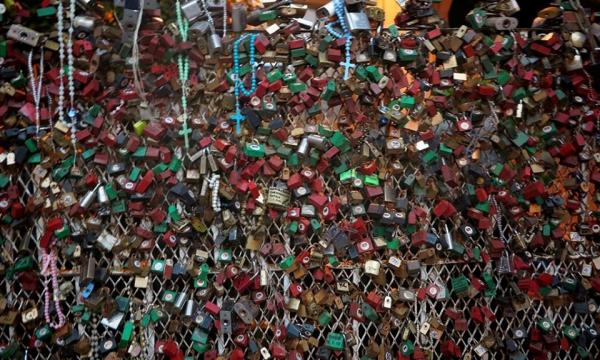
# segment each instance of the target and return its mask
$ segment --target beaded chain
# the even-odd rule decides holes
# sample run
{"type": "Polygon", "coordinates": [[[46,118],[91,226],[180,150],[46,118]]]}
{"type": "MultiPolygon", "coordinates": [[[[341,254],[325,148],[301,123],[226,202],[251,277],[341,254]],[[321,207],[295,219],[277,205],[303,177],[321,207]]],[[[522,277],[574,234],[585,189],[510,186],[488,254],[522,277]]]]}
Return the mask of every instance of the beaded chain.
{"type": "Polygon", "coordinates": [[[214,211],[218,213],[221,211],[221,204],[219,196],[220,175],[218,174],[213,174],[209,180],[208,182],[208,186],[210,187],[212,191],[211,198],[211,204],[214,211]]]}
{"type": "Polygon", "coordinates": [[[41,98],[43,77],[44,71],[44,48],[42,47],[41,49],[38,80],[35,77],[33,66],[33,50],[29,51],[28,62],[28,68],[32,95],[34,100],[35,108],[36,137],[39,138],[40,124],[40,105],[41,98]]]}
{"type": "Polygon", "coordinates": [[[215,32],[215,27],[213,18],[206,4],[205,0],[201,0],[200,2],[203,10],[207,17],[207,21],[209,25],[211,31],[215,32]]]}
{"type": "Polygon", "coordinates": [[[60,307],[57,261],[55,252],[52,248],[48,253],[47,249],[42,249],[43,253],[42,258],[42,264],[41,274],[45,277],[44,284],[44,314],[46,323],[54,329],[59,329],[65,324],[66,318],[60,307]],[[52,285],[52,301],[58,317],[58,323],[52,322],[50,315],[50,295],[49,284],[50,280],[52,285]]]}
{"type": "Polygon", "coordinates": [[[503,227],[502,222],[502,210],[499,205],[497,201],[495,196],[491,196],[491,202],[496,210],[494,217],[495,222],[498,229],[500,239],[506,246],[504,254],[501,258],[498,270],[502,274],[511,273],[512,271],[511,257],[508,251],[508,241],[505,236],[503,227]]]}
{"type": "Polygon", "coordinates": [[[63,33],[64,29],[63,18],[64,9],[63,7],[62,0],[59,0],[58,4],[57,19],[58,42],[59,44],[59,59],[60,65],[59,72],[60,76],[58,102],[58,112],[59,122],[64,122],[64,65],[65,53],[64,37],[63,33]]]}
{"type": "Polygon", "coordinates": [[[326,28],[331,35],[337,38],[345,38],[345,61],[339,63],[344,67],[344,80],[348,80],[350,77],[350,68],[356,67],[354,66],[356,65],[351,63],[351,41],[352,37],[348,26],[345,19],[345,12],[346,12],[344,0],[334,0],[334,6],[336,14],[338,21],[332,23],[326,24],[326,28]],[[337,24],[338,22],[342,28],[343,33],[339,33],[333,29],[333,25],[337,24]]]}
{"type": "Polygon", "coordinates": [[[223,28],[222,37],[225,38],[226,38],[227,32],[227,23],[228,19],[227,14],[227,1],[223,1],[223,28]]]}
{"type": "Polygon", "coordinates": [[[92,317],[92,322],[91,343],[91,357],[93,360],[101,358],[98,355],[99,346],[100,346],[99,342],[100,338],[99,333],[97,328],[99,322],[98,317],[94,314],[92,317]]]}
{"type": "MultiPolygon", "coordinates": [[[[189,134],[191,131],[188,127],[187,122],[188,118],[187,107],[187,83],[189,76],[189,60],[187,54],[178,54],[178,64],[179,78],[182,88],[182,94],[181,99],[183,123],[182,130],[178,133],[184,136],[185,148],[189,150],[189,134]]],[[[180,36],[182,41],[186,42],[188,38],[189,24],[187,20],[183,16],[180,1],[177,0],[176,5],[176,10],[177,22],[180,36]]]]}
{"type": "Polygon", "coordinates": [[[245,34],[235,41],[233,46],[234,78],[234,94],[236,99],[235,108],[235,114],[231,116],[231,119],[236,122],[236,131],[239,136],[241,129],[241,121],[245,119],[241,113],[239,97],[240,97],[240,92],[247,97],[252,95],[255,91],[257,87],[256,72],[257,63],[255,61],[255,48],[254,44],[257,34],[245,34]],[[240,74],[239,53],[239,47],[241,42],[249,36],[249,62],[251,66],[251,85],[250,89],[247,89],[244,84],[240,74]]]}
{"type": "Polygon", "coordinates": [[[75,88],[73,75],[74,69],[73,40],[75,11],[76,0],[70,0],[69,9],[70,26],[68,30],[67,53],[68,57],[68,83],[70,102],[70,107],[67,115],[68,115],[71,121],[70,127],[71,137],[71,141],[74,152],[74,158],[77,154],[76,133],[77,111],[75,107],[75,88]]]}
{"type": "MultiPolygon", "coordinates": [[[[53,133],[53,118],[52,116],[53,112],[52,108],[53,104],[53,100],[51,95],[50,97],[49,89],[47,85],[46,87],[46,94],[48,110],[48,114],[50,114],[49,119],[49,126],[51,136],[53,133]]],[[[55,145],[54,141],[50,141],[51,146],[54,151],[55,149],[55,145]]]]}

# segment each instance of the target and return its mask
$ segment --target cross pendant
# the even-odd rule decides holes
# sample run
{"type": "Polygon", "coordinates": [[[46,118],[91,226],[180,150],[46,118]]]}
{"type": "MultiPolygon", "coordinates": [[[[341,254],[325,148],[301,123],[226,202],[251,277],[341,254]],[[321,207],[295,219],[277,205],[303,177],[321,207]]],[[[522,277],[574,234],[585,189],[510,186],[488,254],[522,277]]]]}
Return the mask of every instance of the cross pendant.
{"type": "Polygon", "coordinates": [[[344,61],[339,63],[341,64],[340,65],[344,67],[344,80],[348,80],[350,77],[350,68],[354,68],[356,65],[352,63],[350,63],[350,58],[348,58],[344,61]]]}
{"type": "Polygon", "coordinates": [[[238,108],[238,110],[236,110],[235,114],[231,115],[230,119],[236,122],[236,133],[239,135],[241,131],[241,127],[240,123],[246,118],[241,113],[238,108]]]}
{"type": "Polygon", "coordinates": [[[184,136],[184,138],[186,150],[189,149],[189,141],[188,136],[192,131],[191,129],[187,127],[187,123],[184,122],[182,129],[179,131],[179,135],[184,136]]]}

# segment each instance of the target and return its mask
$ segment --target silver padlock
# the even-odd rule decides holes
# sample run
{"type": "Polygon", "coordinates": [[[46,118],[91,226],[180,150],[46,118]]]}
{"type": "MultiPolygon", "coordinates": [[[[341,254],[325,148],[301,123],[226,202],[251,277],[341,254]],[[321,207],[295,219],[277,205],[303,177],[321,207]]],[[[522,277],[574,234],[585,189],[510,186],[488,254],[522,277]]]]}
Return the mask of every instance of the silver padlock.
{"type": "Polygon", "coordinates": [[[136,29],[139,16],[141,15],[139,9],[133,9],[125,8],[123,11],[123,17],[121,20],[123,31],[122,40],[126,43],[130,43],[133,41],[134,31],[136,29]]]}
{"type": "Polygon", "coordinates": [[[309,204],[303,204],[301,210],[301,216],[309,217],[311,218],[316,216],[316,209],[313,205],[309,204]]]}
{"type": "Polygon", "coordinates": [[[260,351],[261,355],[264,360],[267,360],[271,358],[271,355],[269,351],[266,347],[262,347],[260,351]]]}
{"type": "Polygon", "coordinates": [[[358,12],[350,12],[346,11],[346,19],[348,27],[351,32],[360,31],[366,31],[371,30],[370,22],[366,13],[362,11],[358,12]]]}
{"type": "Polygon", "coordinates": [[[91,32],[94,30],[95,22],[94,18],[87,16],[79,15],[74,18],[73,23],[74,28],[87,31],[87,32],[91,32]]]}
{"type": "Polygon", "coordinates": [[[397,60],[397,52],[392,49],[387,49],[384,51],[383,58],[384,60],[390,62],[396,62],[397,60]]]}
{"type": "Polygon", "coordinates": [[[227,310],[221,310],[220,313],[221,329],[221,333],[230,335],[232,333],[232,329],[231,312],[227,310]]]}
{"type": "Polygon", "coordinates": [[[316,14],[317,18],[324,18],[332,16],[335,14],[335,6],[333,1],[331,1],[317,9],[316,14]]]}
{"type": "Polygon", "coordinates": [[[208,43],[209,53],[212,55],[221,53],[223,46],[222,48],[222,43],[221,38],[218,34],[213,31],[211,31],[211,33],[208,37],[208,43]]]}
{"type": "Polygon", "coordinates": [[[233,308],[235,312],[242,321],[246,324],[252,324],[259,310],[257,306],[252,302],[247,299],[242,299],[235,304],[233,308]]]}
{"type": "Polygon", "coordinates": [[[428,322],[424,322],[421,326],[419,330],[420,333],[426,336],[429,331],[431,326],[428,322]]]}
{"type": "Polygon", "coordinates": [[[386,309],[391,309],[392,305],[392,300],[391,296],[387,295],[384,299],[383,306],[386,309]]]}
{"type": "Polygon", "coordinates": [[[398,299],[400,301],[407,302],[411,302],[415,300],[415,293],[409,290],[405,289],[399,289],[398,296],[399,294],[398,299]]]}
{"type": "Polygon", "coordinates": [[[80,200],[79,205],[82,209],[87,209],[92,203],[97,191],[100,186],[100,184],[99,184],[93,189],[88,191],[82,199],[80,200]]]}
{"type": "Polygon", "coordinates": [[[188,298],[188,296],[187,292],[183,292],[179,294],[178,295],[174,304],[174,310],[177,312],[181,311],[184,307],[188,298]]]}
{"type": "Polygon", "coordinates": [[[118,239],[116,237],[104,230],[98,238],[97,241],[98,245],[103,249],[107,251],[111,251],[114,246],[118,243],[118,239]]]}
{"type": "Polygon", "coordinates": [[[311,134],[307,136],[308,144],[311,146],[323,151],[327,150],[327,147],[326,138],[320,135],[315,134],[311,134]]]}
{"type": "Polygon", "coordinates": [[[202,16],[204,13],[202,6],[202,4],[197,0],[193,0],[181,5],[181,9],[184,15],[187,19],[188,21],[192,22],[202,16]]]}
{"type": "Polygon", "coordinates": [[[588,263],[584,263],[582,266],[581,272],[580,272],[582,276],[586,277],[590,277],[592,274],[592,265],[588,263]]]}
{"type": "Polygon", "coordinates": [[[487,353],[487,349],[483,346],[481,345],[477,345],[474,349],[475,353],[480,357],[482,357],[487,353]]]}
{"type": "Polygon", "coordinates": [[[402,260],[397,257],[396,257],[393,256],[388,259],[388,263],[391,267],[395,269],[399,269],[402,263],[402,260]]]}
{"type": "Polygon", "coordinates": [[[581,57],[578,53],[571,58],[565,60],[565,68],[568,72],[578,70],[583,68],[583,65],[581,57]]]}
{"type": "Polygon", "coordinates": [[[109,199],[105,188],[104,186],[100,186],[98,189],[97,196],[97,200],[101,205],[105,205],[109,203],[109,199]]]}
{"type": "Polygon", "coordinates": [[[245,5],[239,3],[235,3],[232,7],[231,15],[232,19],[232,32],[241,32],[246,29],[247,21],[247,9],[245,5]]]}
{"type": "Polygon", "coordinates": [[[193,299],[188,299],[185,305],[184,314],[182,318],[182,322],[188,326],[192,323],[194,314],[195,307],[195,303],[193,299]]]}
{"type": "Polygon", "coordinates": [[[445,229],[444,238],[446,244],[445,245],[447,246],[448,250],[452,250],[454,249],[452,236],[448,228],[447,224],[444,224],[445,229]]]}
{"type": "Polygon", "coordinates": [[[305,138],[302,138],[299,145],[298,146],[297,150],[297,154],[301,156],[302,157],[307,155],[309,148],[309,141],[307,137],[303,137],[305,138]]]}
{"type": "Polygon", "coordinates": [[[18,24],[14,24],[10,26],[10,27],[7,33],[7,38],[29,45],[34,47],[38,45],[41,37],[40,33],[33,30],[24,26],[18,24]]]}
{"type": "Polygon", "coordinates": [[[518,25],[518,20],[513,17],[509,17],[501,16],[499,17],[488,17],[486,20],[486,25],[490,28],[495,29],[501,31],[505,31],[514,30],[518,25]]]}
{"type": "Polygon", "coordinates": [[[365,273],[370,275],[375,276],[379,275],[381,265],[379,261],[373,260],[369,260],[365,262],[364,269],[365,269],[365,273]]]}

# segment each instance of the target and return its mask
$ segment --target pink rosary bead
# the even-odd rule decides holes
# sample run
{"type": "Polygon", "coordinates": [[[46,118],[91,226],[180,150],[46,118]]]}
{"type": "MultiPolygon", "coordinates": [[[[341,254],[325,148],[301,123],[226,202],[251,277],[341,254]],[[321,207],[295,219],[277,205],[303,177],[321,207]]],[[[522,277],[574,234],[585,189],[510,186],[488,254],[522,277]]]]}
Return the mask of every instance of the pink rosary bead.
{"type": "Polygon", "coordinates": [[[45,299],[44,310],[45,319],[49,326],[55,329],[61,328],[65,323],[65,317],[60,307],[59,296],[58,273],[56,262],[56,256],[53,249],[49,254],[44,248],[43,253],[43,261],[42,274],[45,278],[44,283],[44,301],[45,299]],[[52,286],[53,300],[58,319],[58,323],[52,322],[50,316],[50,291],[48,286],[50,281],[52,286]],[[49,275],[51,279],[48,278],[49,275]]]}

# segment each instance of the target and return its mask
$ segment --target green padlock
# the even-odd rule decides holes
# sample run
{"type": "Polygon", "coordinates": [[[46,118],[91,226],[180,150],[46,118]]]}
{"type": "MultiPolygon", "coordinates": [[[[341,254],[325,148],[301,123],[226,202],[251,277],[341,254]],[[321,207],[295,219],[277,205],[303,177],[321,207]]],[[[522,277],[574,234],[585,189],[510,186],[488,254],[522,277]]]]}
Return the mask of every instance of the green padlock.
{"type": "Polygon", "coordinates": [[[316,218],[312,218],[310,221],[310,223],[311,227],[314,232],[318,232],[321,228],[321,225],[318,219],[316,218]]]}
{"type": "Polygon", "coordinates": [[[467,14],[466,19],[473,28],[477,30],[481,29],[484,25],[485,25],[487,16],[485,11],[480,8],[476,8],[472,10],[467,14]]]}
{"type": "Polygon", "coordinates": [[[296,221],[292,221],[288,226],[286,230],[287,233],[291,235],[296,233],[298,230],[298,222],[296,221]]]}
{"type": "Polygon", "coordinates": [[[131,341],[133,333],[134,325],[133,321],[130,320],[125,323],[121,337],[118,344],[119,348],[125,348],[131,341]]]}
{"type": "Polygon", "coordinates": [[[0,348],[0,359],[19,359],[23,357],[22,354],[18,354],[19,345],[15,342],[14,342],[0,348]]]}
{"type": "Polygon", "coordinates": [[[321,97],[322,99],[327,101],[330,100],[335,93],[336,91],[336,85],[334,81],[333,80],[329,80],[327,83],[327,84],[321,95],[321,97]]]}
{"type": "Polygon", "coordinates": [[[340,351],[344,349],[345,347],[345,339],[343,334],[339,333],[332,332],[330,333],[329,333],[326,339],[326,343],[325,345],[328,349],[336,351],[340,351]]]}
{"type": "Polygon", "coordinates": [[[283,270],[286,270],[292,267],[293,263],[294,265],[295,257],[292,255],[285,258],[279,263],[279,267],[283,270]]]}
{"type": "Polygon", "coordinates": [[[331,321],[332,317],[332,315],[326,310],[319,315],[318,321],[320,326],[325,326],[331,321]]]}
{"type": "Polygon", "coordinates": [[[452,290],[453,293],[461,294],[465,292],[469,289],[470,283],[470,282],[466,277],[465,275],[460,275],[460,276],[452,278],[451,280],[452,290]]]}
{"type": "Polygon", "coordinates": [[[161,300],[166,303],[171,304],[173,304],[175,301],[177,296],[177,292],[169,290],[165,290],[163,293],[161,300]]]}
{"type": "Polygon", "coordinates": [[[208,340],[208,334],[201,329],[199,328],[197,328],[193,331],[192,336],[192,341],[202,344],[206,344],[208,340]]]}
{"type": "Polygon", "coordinates": [[[195,341],[192,345],[192,350],[196,351],[197,353],[202,354],[208,350],[209,344],[203,344],[196,342],[195,341]]]}
{"type": "Polygon", "coordinates": [[[401,48],[398,52],[398,59],[403,62],[410,62],[414,61],[417,57],[417,51],[413,49],[403,48],[401,48]]]}
{"type": "Polygon", "coordinates": [[[336,131],[333,135],[330,140],[332,144],[333,145],[338,148],[342,152],[346,152],[350,150],[351,150],[351,144],[349,140],[340,132],[336,131]]]}
{"type": "Polygon", "coordinates": [[[589,351],[582,346],[577,346],[577,351],[580,357],[584,359],[586,359],[590,356],[589,351]]]}
{"type": "Polygon", "coordinates": [[[361,305],[361,309],[366,318],[374,322],[378,320],[380,318],[379,317],[377,313],[373,307],[369,304],[365,302],[364,301],[361,305]]]}
{"type": "Polygon", "coordinates": [[[547,318],[542,318],[538,320],[537,323],[538,328],[544,332],[548,332],[552,329],[552,325],[551,321],[547,318]]]}
{"type": "Polygon", "coordinates": [[[283,78],[283,74],[280,70],[276,68],[267,74],[266,77],[269,83],[273,83],[278,80],[283,78]]]}
{"type": "Polygon", "coordinates": [[[52,337],[52,333],[50,328],[47,324],[35,330],[34,334],[37,339],[44,342],[48,340],[52,337]]]}
{"type": "Polygon", "coordinates": [[[564,325],[562,331],[565,337],[567,337],[569,340],[574,341],[578,338],[580,334],[579,330],[574,327],[566,325],[564,325]]]}
{"type": "Polygon", "coordinates": [[[59,239],[63,239],[71,235],[70,228],[68,225],[69,224],[65,224],[59,229],[55,230],[54,235],[59,239]]]}
{"type": "Polygon", "coordinates": [[[403,356],[411,356],[414,352],[414,345],[412,341],[411,340],[407,340],[402,344],[401,351],[403,356]]]}
{"type": "Polygon", "coordinates": [[[259,158],[261,158],[265,156],[265,149],[264,145],[258,144],[246,143],[244,146],[244,154],[250,157],[259,158]]]}
{"type": "Polygon", "coordinates": [[[164,320],[168,318],[168,317],[167,313],[162,310],[157,308],[153,308],[150,312],[150,318],[152,322],[156,322],[164,320]]]}

